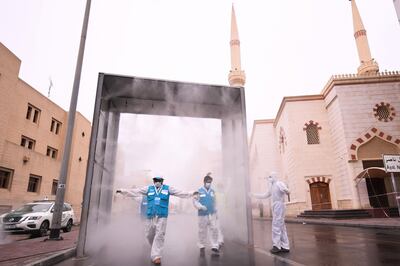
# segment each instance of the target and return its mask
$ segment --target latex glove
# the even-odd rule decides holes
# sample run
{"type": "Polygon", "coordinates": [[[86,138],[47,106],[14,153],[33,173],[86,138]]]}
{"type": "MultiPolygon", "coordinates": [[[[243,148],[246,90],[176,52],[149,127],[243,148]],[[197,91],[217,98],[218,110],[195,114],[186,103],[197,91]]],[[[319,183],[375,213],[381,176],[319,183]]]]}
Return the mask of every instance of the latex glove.
{"type": "Polygon", "coordinates": [[[203,206],[201,206],[201,210],[206,211],[207,211],[207,207],[203,206]]]}

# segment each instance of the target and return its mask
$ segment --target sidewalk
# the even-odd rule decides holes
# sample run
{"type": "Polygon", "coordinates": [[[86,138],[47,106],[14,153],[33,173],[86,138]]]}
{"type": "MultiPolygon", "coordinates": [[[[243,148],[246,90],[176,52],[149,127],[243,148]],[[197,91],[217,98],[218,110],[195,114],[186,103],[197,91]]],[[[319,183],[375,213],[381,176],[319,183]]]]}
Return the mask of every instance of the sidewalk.
{"type": "Polygon", "coordinates": [[[73,227],[72,231],[68,233],[62,233],[61,235],[64,239],[60,241],[44,241],[49,237],[42,237],[38,238],[26,239],[22,241],[10,241],[9,243],[1,244],[0,247],[0,265],[4,266],[19,265],[26,265],[42,259],[51,257],[51,256],[60,252],[69,250],[75,247],[78,236],[79,231],[79,227],[73,227]]]}
{"type": "MultiPolygon", "coordinates": [[[[344,219],[314,218],[304,218],[290,217],[286,217],[285,220],[288,223],[314,224],[327,225],[343,226],[352,227],[368,228],[381,229],[391,229],[400,230],[400,217],[382,218],[371,218],[349,219],[344,219]]],[[[259,217],[254,217],[255,220],[272,220],[272,218],[268,217],[261,218],[259,217]]]]}

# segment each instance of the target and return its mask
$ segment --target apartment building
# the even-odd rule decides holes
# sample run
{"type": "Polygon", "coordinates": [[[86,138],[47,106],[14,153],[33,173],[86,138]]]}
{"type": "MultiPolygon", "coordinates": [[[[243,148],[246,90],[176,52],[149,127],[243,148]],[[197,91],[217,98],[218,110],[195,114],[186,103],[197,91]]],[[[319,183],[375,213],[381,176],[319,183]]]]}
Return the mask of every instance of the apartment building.
{"type": "MultiPolygon", "coordinates": [[[[46,198],[55,200],[64,146],[68,113],[56,104],[33,88],[18,77],[21,60],[0,42],[0,214],[28,202],[46,198]]],[[[81,114],[77,113],[75,123],[69,167],[66,185],[65,201],[73,205],[78,221],[80,218],[82,197],[85,178],[91,127],[91,123],[81,114]]]]}

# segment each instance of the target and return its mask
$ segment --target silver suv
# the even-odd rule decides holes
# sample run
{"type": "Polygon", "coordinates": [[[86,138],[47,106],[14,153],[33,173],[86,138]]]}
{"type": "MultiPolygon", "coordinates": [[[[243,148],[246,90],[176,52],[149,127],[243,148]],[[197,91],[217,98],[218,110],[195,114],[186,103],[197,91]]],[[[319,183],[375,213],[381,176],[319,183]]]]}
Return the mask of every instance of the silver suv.
{"type": "MultiPolygon", "coordinates": [[[[35,236],[46,236],[51,224],[53,215],[54,201],[43,200],[45,201],[37,201],[23,205],[22,207],[0,216],[0,228],[6,232],[24,232],[29,233],[35,236]]],[[[75,218],[73,210],[70,204],[64,203],[62,215],[61,226],[64,232],[70,232],[75,218]]]]}

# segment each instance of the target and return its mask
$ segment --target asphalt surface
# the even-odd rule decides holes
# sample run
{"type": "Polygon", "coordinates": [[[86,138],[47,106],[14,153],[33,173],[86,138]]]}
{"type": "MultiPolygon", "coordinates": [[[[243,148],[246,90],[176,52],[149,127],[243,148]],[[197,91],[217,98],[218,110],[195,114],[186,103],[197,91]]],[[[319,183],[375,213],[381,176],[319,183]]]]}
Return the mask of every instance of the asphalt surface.
{"type": "MultiPolygon", "coordinates": [[[[400,265],[400,230],[376,229],[347,227],[342,226],[304,224],[295,224],[289,223],[287,226],[291,249],[291,253],[279,255],[290,262],[294,262],[305,265],[369,265],[373,266],[380,265],[400,265]]],[[[254,223],[255,246],[264,250],[271,246],[271,236],[270,232],[271,226],[271,221],[262,221],[256,220],[254,223]]]]}
{"type": "MultiPolygon", "coordinates": [[[[197,234],[193,231],[187,230],[195,225],[189,223],[196,219],[186,220],[171,216],[168,226],[162,265],[195,265],[203,266],[226,265],[234,266],[259,265],[374,265],[400,265],[400,230],[360,228],[341,226],[291,223],[287,223],[291,252],[272,256],[268,251],[271,247],[271,220],[254,220],[254,231],[255,249],[250,249],[234,243],[226,243],[219,257],[211,257],[211,252],[207,249],[205,256],[201,256],[196,246],[197,234]]],[[[101,236],[109,245],[102,246],[95,255],[86,260],[76,260],[72,258],[58,264],[62,266],[111,265],[137,265],[141,266],[152,265],[149,258],[150,249],[147,243],[142,242],[142,232],[135,236],[130,237],[129,233],[112,229],[112,238],[105,233],[101,236]]],[[[9,235],[0,242],[0,266],[23,265],[34,262],[75,246],[79,230],[75,226],[73,232],[62,234],[64,241],[43,241],[47,238],[31,238],[27,235],[9,235]]],[[[397,223],[398,219],[391,222],[397,223]]]]}
{"type": "MultiPolygon", "coordinates": [[[[267,220],[254,220],[255,249],[250,249],[234,243],[226,243],[219,257],[213,257],[208,249],[205,256],[200,256],[192,234],[188,235],[182,229],[190,225],[185,221],[184,225],[173,219],[169,222],[162,265],[166,266],[173,265],[214,266],[227,265],[232,266],[239,265],[243,266],[252,265],[258,266],[271,265],[371,265],[400,265],[400,230],[357,228],[327,225],[297,224],[288,223],[287,225],[291,248],[291,252],[273,255],[268,252],[271,247],[271,222],[267,220]]],[[[112,244],[90,259],[83,261],[78,261],[71,259],[58,264],[59,266],[108,265],[144,265],[152,265],[149,258],[150,248],[146,245],[139,248],[133,248],[128,252],[120,253],[116,252],[112,257],[112,244]]]]}

